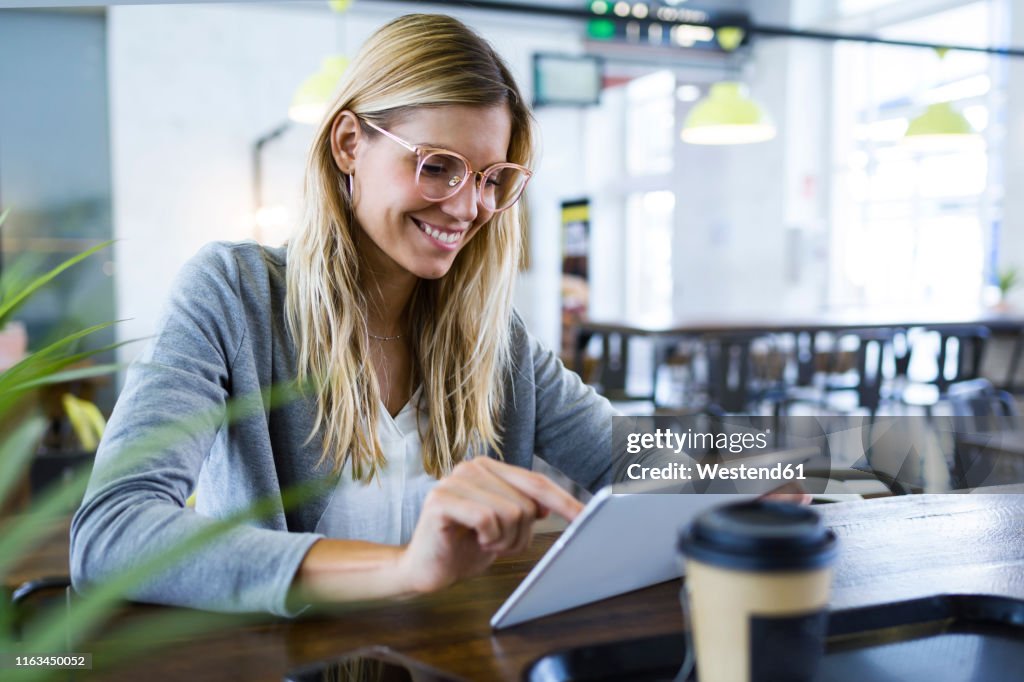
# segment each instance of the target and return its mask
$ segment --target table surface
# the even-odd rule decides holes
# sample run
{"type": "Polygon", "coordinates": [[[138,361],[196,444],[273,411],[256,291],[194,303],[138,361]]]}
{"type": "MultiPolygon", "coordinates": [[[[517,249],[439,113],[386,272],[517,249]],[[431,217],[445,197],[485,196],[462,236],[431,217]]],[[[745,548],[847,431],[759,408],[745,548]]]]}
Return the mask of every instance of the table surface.
{"type": "MultiPolygon", "coordinates": [[[[488,620],[557,536],[547,533],[538,537],[525,555],[497,562],[485,576],[465,581],[441,593],[402,602],[383,603],[333,615],[319,615],[294,621],[263,620],[201,637],[178,638],[171,649],[131,664],[103,665],[103,650],[118,639],[109,631],[86,650],[95,654],[93,674],[85,679],[189,680],[195,682],[231,679],[278,681],[291,668],[371,645],[385,645],[405,655],[472,681],[519,680],[530,662],[543,654],[565,647],[669,632],[681,629],[677,582],[665,583],[495,633],[489,629],[488,620]]],[[[817,507],[842,541],[834,583],[832,608],[845,608],[890,602],[941,593],[996,594],[1024,598],[1024,494],[909,495],[817,507]]],[[[130,606],[120,615],[122,621],[182,611],[160,607],[130,606]]],[[[52,572],[56,552],[50,551],[35,566],[41,572],[52,572]]],[[[220,617],[192,612],[215,624],[220,617]]]]}

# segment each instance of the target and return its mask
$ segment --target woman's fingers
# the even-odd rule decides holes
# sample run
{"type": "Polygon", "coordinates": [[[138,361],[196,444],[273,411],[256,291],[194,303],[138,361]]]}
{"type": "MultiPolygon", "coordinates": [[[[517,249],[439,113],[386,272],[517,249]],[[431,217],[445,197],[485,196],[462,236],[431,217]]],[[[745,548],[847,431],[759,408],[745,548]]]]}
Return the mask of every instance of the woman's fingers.
{"type": "Polygon", "coordinates": [[[805,491],[799,483],[795,482],[789,482],[764,495],[764,499],[769,499],[777,501],[788,502],[805,505],[811,504],[812,496],[805,491]]]}
{"type": "Polygon", "coordinates": [[[450,476],[443,480],[436,490],[447,504],[452,504],[451,520],[474,529],[482,550],[512,553],[526,548],[532,538],[532,528],[534,520],[547,514],[550,509],[571,520],[583,506],[566,492],[542,475],[486,458],[476,458],[459,464],[450,476]]]}
{"type": "Polygon", "coordinates": [[[471,471],[467,475],[477,484],[497,494],[507,498],[519,506],[523,512],[535,518],[540,515],[543,506],[504,478],[500,469],[496,470],[481,461],[473,463],[466,463],[464,471],[471,471]]]}
{"type": "Polygon", "coordinates": [[[524,528],[530,526],[535,516],[534,505],[527,499],[518,500],[464,479],[452,478],[444,486],[451,494],[459,497],[462,501],[476,505],[480,509],[476,513],[483,522],[478,526],[471,526],[477,531],[481,548],[487,551],[507,552],[518,544],[524,528]]]}
{"type": "Polygon", "coordinates": [[[491,546],[503,553],[514,554],[520,552],[526,548],[531,540],[534,521],[547,511],[544,507],[527,496],[489,469],[483,467],[482,483],[487,493],[495,499],[503,526],[508,531],[507,542],[491,546]]]}
{"type": "Polygon", "coordinates": [[[483,457],[461,463],[428,494],[413,537],[402,553],[399,569],[412,592],[431,591],[450,584],[459,578],[479,574],[499,555],[522,552],[530,543],[535,519],[546,514],[549,509],[572,520],[583,506],[544,476],[483,457]]]}
{"type": "Polygon", "coordinates": [[[495,475],[521,493],[540,505],[542,514],[547,510],[551,510],[570,521],[583,509],[583,505],[571,495],[553,482],[544,475],[488,458],[483,457],[470,460],[465,464],[472,464],[481,467],[495,475]]]}

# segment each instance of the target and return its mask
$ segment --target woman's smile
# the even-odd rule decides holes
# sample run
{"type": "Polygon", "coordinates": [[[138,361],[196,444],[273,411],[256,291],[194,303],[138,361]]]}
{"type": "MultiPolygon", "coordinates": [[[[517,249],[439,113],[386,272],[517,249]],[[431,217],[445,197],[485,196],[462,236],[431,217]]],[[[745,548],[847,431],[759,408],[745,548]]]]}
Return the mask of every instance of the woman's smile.
{"type": "Polygon", "coordinates": [[[413,218],[413,221],[421,232],[426,235],[430,242],[439,248],[450,251],[455,251],[459,248],[468,229],[451,228],[436,224],[431,223],[413,218]]]}

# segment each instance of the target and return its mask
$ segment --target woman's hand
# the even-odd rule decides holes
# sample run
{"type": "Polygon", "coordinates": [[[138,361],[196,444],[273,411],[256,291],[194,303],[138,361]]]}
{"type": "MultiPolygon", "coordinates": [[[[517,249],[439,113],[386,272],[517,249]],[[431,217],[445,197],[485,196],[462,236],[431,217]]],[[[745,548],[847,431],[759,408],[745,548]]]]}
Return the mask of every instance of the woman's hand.
{"type": "Polygon", "coordinates": [[[289,608],[296,609],[311,603],[335,603],[391,597],[433,591],[483,571],[497,556],[519,552],[527,547],[532,537],[532,523],[552,511],[571,521],[581,511],[583,505],[544,476],[524,469],[482,457],[461,463],[428,494],[412,539],[405,548],[358,541],[323,538],[313,544],[297,570],[289,596],[289,608]]]}
{"type": "Polygon", "coordinates": [[[482,573],[498,556],[522,552],[531,542],[533,522],[553,511],[571,522],[584,506],[543,475],[485,457],[479,457],[461,463],[428,494],[410,543],[405,547],[398,561],[399,580],[408,591],[418,593],[433,591],[447,586],[460,579],[482,573]]]}
{"type": "Polygon", "coordinates": [[[763,496],[766,499],[775,501],[788,502],[804,505],[809,505],[812,501],[812,496],[804,491],[804,489],[797,482],[790,482],[763,496]]]}

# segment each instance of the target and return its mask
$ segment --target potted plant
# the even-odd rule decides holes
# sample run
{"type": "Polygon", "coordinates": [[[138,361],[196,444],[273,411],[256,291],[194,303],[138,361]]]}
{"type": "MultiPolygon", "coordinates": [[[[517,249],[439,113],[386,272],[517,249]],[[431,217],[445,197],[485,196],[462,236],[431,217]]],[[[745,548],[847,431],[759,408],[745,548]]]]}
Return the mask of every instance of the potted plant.
{"type": "MultiPolygon", "coordinates": [[[[116,628],[108,640],[96,641],[97,632],[108,633],[109,623],[135,587],[154,574],[165,571],[238,525],[275,513],[275,501],[265,499],[173,547],[168,547],[73,600],[56,599],[32,617],[27,627],[21,628],[21,613],[5,590],[0,590],[0,655],[47,654],[94,652],[108,665],[137,658],[182,637],[194,637],[243,623],[266,619],[266,615],[240,614],[212,618],[200,611],[165,609],[116,628]]],[[[118,367],[112,364],[82,364],[97,354],[117,348],[128,341],[82,352],[77,344],[114,323],[101,323],[82,329],[25,355],[8,367],[0,369],[0,510],[23,481],[48,424],[38,401],[31,398],[41,389],[110,374],[118,367]]],[[[16,516],[0,516],[0,576],[7,576],[27,555],[52,536],[52,532],[80,503],[90,475],[87,468],[76,471],[59,485],[51,485],[16,516]]],[[[69,268],[111,245],[105,242],[68,259],[42,275],[24,278],[24,269],[14,268],[0,276],[0,330],[33,294],[69,268]]],[[[270,402],[272,408],[299,395],[292,385],[269,388],[259,400],[244,395],[228,403],[224,419],[229,422],[261,412],[270,402]]],[[[103,427],[102,414],[72,397],[64,407],[82,445],[94,447],[103,427]]],[[[189,423],[176,424],[173,431],[152,433],[135,451],[122,453],[127,464],[192,429],[189,423]]],[[[67,679],[67,670],[27,667],[3,670],[3,680],[67,679]]],[[[321,482],[285,491],[277,502],[288,508],[320,492],[321,482]]],[[[196,415],[196,425],[204,421],[204,415],[196,415]]]]}
{"type": "Polygon", "coordinates": [[[1021,282],[1020,272],[1016,266],[1010,265],[999,270],[997,277],[997,284],[999,291],[999,299],[994,308],[1001,312],[1009,310],[1010,306],[1008,300],[1008,296],[1011,291],[1019,286],[1021,282]]]}

